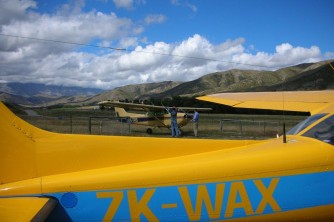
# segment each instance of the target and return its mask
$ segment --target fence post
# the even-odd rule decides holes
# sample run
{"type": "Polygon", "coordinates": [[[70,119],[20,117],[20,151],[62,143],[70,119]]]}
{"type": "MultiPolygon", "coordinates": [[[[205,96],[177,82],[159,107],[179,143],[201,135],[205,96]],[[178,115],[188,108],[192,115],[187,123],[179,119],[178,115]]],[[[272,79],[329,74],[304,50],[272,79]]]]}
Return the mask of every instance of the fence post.
{"type": "Polygon", "coordinates": [[[128,116],[126,121],[128,125],[128,132],[130,135],[131,131],[131,118],[129,117],[128,116]]]}
{"type": "Polygon", "coordinates": [[[91,134],[91,118],[93,117],[89,117],[89,121],[88,128],[89,134],[91,134]]]}
{"type": "Polygon", "coordinates": [[[73,133],[73,127],[72,114],[70,114],[70,131],[72,135],[73,133]]]}
{"type": "Polygon", "coordinates": [[[239,120],[240,133],[242,136],[243,133],[242,122],[243,121],[239,120]]]}
{"type": "Polygon", "coordinates": [[[102,121],[100,119],[100,127],[99,125],[100,129],[100,135],[102,135],[102,121]]]}

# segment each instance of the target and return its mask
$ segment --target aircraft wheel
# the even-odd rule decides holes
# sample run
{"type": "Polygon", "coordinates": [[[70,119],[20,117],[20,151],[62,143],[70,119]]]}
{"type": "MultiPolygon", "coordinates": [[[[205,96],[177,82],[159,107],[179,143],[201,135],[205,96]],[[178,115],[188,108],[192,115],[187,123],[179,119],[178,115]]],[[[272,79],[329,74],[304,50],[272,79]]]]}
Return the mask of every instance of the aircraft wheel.
{"type": "Polygon", "coordinates": [[[146,132],[148,133],[146,134],[152,134],[153,132],[154,131],[150,128],[148,128],[146,132]]]}

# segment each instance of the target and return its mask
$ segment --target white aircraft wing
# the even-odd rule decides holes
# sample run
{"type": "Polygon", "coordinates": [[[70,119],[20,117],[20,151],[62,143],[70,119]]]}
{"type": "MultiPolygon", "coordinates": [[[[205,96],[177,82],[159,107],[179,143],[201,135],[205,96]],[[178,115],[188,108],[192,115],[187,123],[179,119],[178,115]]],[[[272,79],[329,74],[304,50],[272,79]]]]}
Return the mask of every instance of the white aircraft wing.
{"type": "MultiPolygon", "coordinates": [[[[162,111],[170,107],[151,105],[143,104],[129,103],[114,101],[102,101],[97,104],[101,107],[117,107],[124,108],[137,109],[141,109],[146,111],[150,110],[151,111],[162,111]]],[[[208,111],[212,110],[211,108],[207,108],[189,107],[176,107],[180,110],[182,110],[186,112],[195,110],[202,111],[208,111]]]]}

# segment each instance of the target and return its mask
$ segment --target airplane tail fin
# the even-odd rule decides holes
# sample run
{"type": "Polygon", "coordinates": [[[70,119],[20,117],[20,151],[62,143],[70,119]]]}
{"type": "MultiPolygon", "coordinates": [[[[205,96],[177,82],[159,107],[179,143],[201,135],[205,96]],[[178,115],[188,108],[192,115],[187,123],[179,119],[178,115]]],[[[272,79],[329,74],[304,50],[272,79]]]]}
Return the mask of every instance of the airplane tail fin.
{"type": "Polygon", "coordinates": [[[127,112],[124,108],[117,107],[113,108],[115,109],[116,116],[119,117],[129,117],[130,115],[131,114],[127,112]]]}
{"type": "Polygon", "coordinates": [[[17,181],[24,179],[32,178],[36,177],[37,173],[35,158],[36,148],[36,143],[34,138],[37,138],[48,132],[46,132],[31,125],[18,117],[14,114],[0,101],[0,114],[1,112],[0,122],[0,184],[17,181]]]}

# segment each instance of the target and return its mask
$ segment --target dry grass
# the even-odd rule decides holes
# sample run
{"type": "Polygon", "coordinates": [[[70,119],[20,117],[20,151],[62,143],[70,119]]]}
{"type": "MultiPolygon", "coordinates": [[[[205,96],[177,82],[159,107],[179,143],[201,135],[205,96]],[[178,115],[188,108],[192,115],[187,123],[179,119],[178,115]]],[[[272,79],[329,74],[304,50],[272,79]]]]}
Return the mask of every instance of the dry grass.
{"type": "MultiPolygon", "coordinates": [[[[137,136],[152,137],[170,137],[170,131],[165,128],[154,128],[152,136],[146,133],[146,127],[121,122],[107,117],[112,116],[111,112],[96,110],[92,111],[72,110],[54,110],[50,111],[42,111],[40,116],[35,117],[23,115],[20,117],[38,127],[49,131],[63,133],[84,134],[107,135],[137,136]],[[89,121],[90,117],[105,117],[103,118],[91,118],[91,126],[89,131],[89,121]]],[[[202,113],[200,118],[199,129],[199,138],[230,139],[254,139],[273,138],[282,133],[282,124],[284,118],[288,129],[290,128],[301,120],[307,118],[304,116],[281,116],[277,115],[273,116],[265,115],[243,115],[221,114],[206,114],[202,113]]],[[[192,139],[193,135],[192,123],[190,123],[182,128],[183,137],[192,139]]]]}

